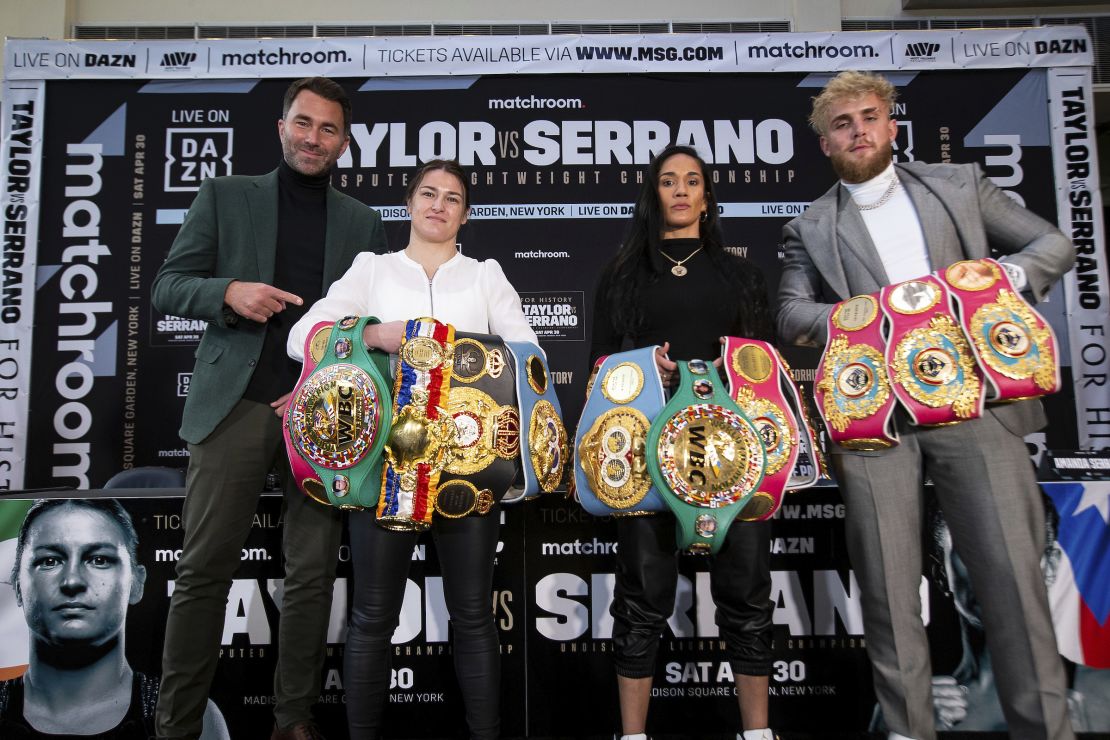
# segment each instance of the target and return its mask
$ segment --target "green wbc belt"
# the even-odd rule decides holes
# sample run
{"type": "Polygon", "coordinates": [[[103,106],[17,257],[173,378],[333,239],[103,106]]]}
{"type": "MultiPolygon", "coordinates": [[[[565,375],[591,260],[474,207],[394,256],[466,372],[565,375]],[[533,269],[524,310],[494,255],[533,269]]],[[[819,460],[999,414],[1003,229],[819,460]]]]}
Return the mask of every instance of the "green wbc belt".
{"type": "Polygon", "coordinates": [[[693,552],[714,553],[720,549],[732,521],[758,489],[766,469],[766,453],[759,434],[728,394],[727,387],[711,364],[701,360],[679,362],[680,381],[672,397],[652,423],[647,436],[648,471],[676,518],[678,546],[693,552]]]}
{"type": "Polygon", "coordinates": [[[365,325],[378,323],[378,318],[346,316],[333,325],[317,324],[306,339],[304,367],[285,414],[283,429],[289,461],[297,484],[306,494],[320,502],[346,509],[372,508],[376,506],[380,487],[382,451],[392,418],[387,354],[366,349],[361,338],[365,325]]]}

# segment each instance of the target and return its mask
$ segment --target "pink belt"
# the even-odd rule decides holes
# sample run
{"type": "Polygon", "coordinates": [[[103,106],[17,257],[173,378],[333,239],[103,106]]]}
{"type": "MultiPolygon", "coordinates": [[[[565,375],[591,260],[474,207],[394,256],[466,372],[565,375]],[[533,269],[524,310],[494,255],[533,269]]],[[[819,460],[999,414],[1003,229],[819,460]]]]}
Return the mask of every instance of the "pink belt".
{"type": "MultiPolygon", "coordinates": [[[[294,479],[306,494],[320,503],[330,505],[326,492],[318,480],[318,476],[310,463],[295,450],[287,418],[283,428],[288,458],[294,479]]],[[[315,324],[309,332],[304,343],[303,353],[304,357],[302,371],[294,387],[299,389],[313,372],[326,351],[328,341],[334,322],[322,321],[315,324]]]]}
{"type": "Polygon", "coordinates": [[[888,377],[878,302],[874,296],[864,295],[851,298],[835,306],[828,317],[828,340],[816,373],[815,398],[832,441],[845,448],[856,450],[871,450],[887,448],[898,444],[898,437],[891,423],[895,400],[888,377]]]}
{"type": "Polygon", "coordinates": [[[724,365],[729,383],[730,395],[758,432],[766,453],[765,474],[757,491],[737,516],[745,521],[761,521],[771,518],[781,505],[785,490],[806,487],[816,481],[818,461],[813,435],[804,415],[804,405],[785,361],[771,344],[762,341],[735,337],[726,337],[723,352],[724,365]],[[791,480],[799,456],[800,443],[804,443],[813,460],[812,475],[806,480],[791,480]]]}
{"type": "Polygon", "coordinates": [[[880,294],[880,303],[889,324],[885,359],[889,368],[893,392],[917,425],[941,425],[976,418],[982,414],[985,391],[982,376],[966,337],[951,310],[950,298],[944,284],[931,275],[884,287],[880,294]]]}
{"type": "Polygon", "coordinates": [[[1013,287],[1004,269],[994,259],[987,259],[956,262],[941,273],[958,305],[961,325],[971,341],[972,349],[987,381],[987,401],[1010,401],[1056,392],[1061,385],[1056,341],[1052,329],[1013,287]]]}

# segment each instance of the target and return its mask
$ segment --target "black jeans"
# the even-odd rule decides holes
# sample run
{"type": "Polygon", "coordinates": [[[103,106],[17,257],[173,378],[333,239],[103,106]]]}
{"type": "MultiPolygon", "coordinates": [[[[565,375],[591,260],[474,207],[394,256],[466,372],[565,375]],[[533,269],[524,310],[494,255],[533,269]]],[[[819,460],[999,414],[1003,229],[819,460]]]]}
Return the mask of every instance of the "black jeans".
{"type": "MultiPolygon", "coordinates": [[[[392,635],[398,625],[413,549],[419,534],[386,530],[378,525],[372,512],[352,512],[349,523],[354,576],[354,590],[344,658],[349,735],[352,740],[380,737],[381,719],[391,677],[392,635]]],[[[432,530],[442,570],[444,593],[452,630],[454,662],[466,710],[466,718],[472,738],[497,738],[500,730],[500,646],[491,603],[492,582],[501,511],[497,505],[486,515],[457,519],[433,518],[432,530]]]]}
{"type": "MultiPolygon", "coordinates": [[[[620,518],[617,523],[618,541],[616,584],[611,613],[614,618],[613,636],[614,662],[618,675],[630,678],[653,677],[659,640],[666,623],[674,609],[678,573],[674,518],[666,513],[652,516],[620,518]]],[[[770,521],[758,522],[735,521],[730,527],[726,541],[711,563],[711,591],[716,607],[716,619],[733,674],[760,676],[770,674],[773,631],[770,570],[770,521]]]]}

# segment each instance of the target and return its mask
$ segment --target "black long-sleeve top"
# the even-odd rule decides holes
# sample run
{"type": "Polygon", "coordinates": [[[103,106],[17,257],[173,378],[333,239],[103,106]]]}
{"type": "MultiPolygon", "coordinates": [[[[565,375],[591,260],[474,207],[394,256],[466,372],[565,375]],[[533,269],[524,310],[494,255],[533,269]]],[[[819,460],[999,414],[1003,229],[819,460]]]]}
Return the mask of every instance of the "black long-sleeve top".
{"type": "MultiPolygon", "coordinates": [[[[602,355],[655,344],[670,343],[669,357],[676,360],[701,359],[710,361],[719,356],[721,349],[719,338],[728,335],[741,336],[741,318],[744,312],[752,312],[754,306],[741,305],[735,280],[747,278],[749,291],[762,310],[758,313],[767,319],[748,334],[750,338],[772,340],[766,285],[760,269],[748,260],[730,255],[722,255],[735,266],[734,275],[726,275],[703,249],[683,264],[689,273],[681,277],[671,274],[673,263],[654,250],[649,250],[648,257],[641,265],[643,287],[640,297],[642,319],[639,329],[627,337],[613,325],[609,308],[609,294],[614,277],[611,264],[601,276],[595,296],[590,356],[592,362],[602,355]]],[[[663,241],[662,249],[675,260],[683,260],[700,246],[699,239],[672,239],[663,241]]]]}

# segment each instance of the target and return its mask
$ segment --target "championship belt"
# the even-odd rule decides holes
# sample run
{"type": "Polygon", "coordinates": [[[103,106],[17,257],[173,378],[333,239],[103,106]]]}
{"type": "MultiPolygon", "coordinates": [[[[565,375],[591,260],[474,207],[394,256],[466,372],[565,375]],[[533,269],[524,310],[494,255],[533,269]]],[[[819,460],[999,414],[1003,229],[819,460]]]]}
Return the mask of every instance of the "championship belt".
{"type": "Polygon", "coordinates": [[[513,503],[533,498],[543,493],[554,492],[562,480],[564,470],[569,458],[568,434],[561,418],[561,407],[553,386],[544,355],[538,346],[529,342],[505,342],[515,369],[516,396],[520,412],[520,435],[519,446],[522,459],[523,485],[516,485],[502,498],[503,503],[513,503]]]}
{"type": "Polygon", "coordinates": [[[673,396],[650,426],[646,443],[649,474],[676,518],[678,547],[695,552],[716,553],[724,542],[733,519],[745,508],[759,487],[766,468],[766,453],[759,433],[727,394],[712,364],[701,360],[678,362],[680,380],[673,396]]]}
{"type": "Polygon", "coordinates": [[[779,508],[786,490],[808,487],[816,483],[818,465],[813,434],[804,415],[804,405],[785,361],[771,344],[762,341],[729,336],[725,338],[722,356],[729,384],[729,395],[754,426],[761,440],[766,456],[766,471],[758,490],[736,516],[743,521],[761,521],[771,518],[779,508]],[[793,476],[802,444],[812,459],[809,475],[793,476]]]}
{"type": "Polygon", "coordinates": [[[384,353],[367,350],[362,340],[364,326],[379,323],[375,317],[348,316],[333,324],[322,322],[315,325],[305,341],[303,369],[284,416],[283,433],[294,479],[305,493],[317,501],[346,509],[374,508],[379,499],[381,454],[393,414],[388,393],[388,358],[384,353]]]}
{"type": "Polygon", "coordinates": [[[895,401],[887,371],[878,301],[871,295],[860,295],[837,304],[829,314],[826,346],[817,368],[814,389],[815,400],[831,440],[842,447],[852,450],[874,450],[888,448],[898,444],[898,437],[891,422],[895,401]]]}
{"type": "Polygon", "coordinates": [[[460,518],[471,514],[484,515],[508,492],[521,471],[521,420],[518,409],[514,367],[509,352],[498,336],[460,333],[455,334],[450,388],[443,395],[447,402],[440,404],[454,422],[456,429],[450,460],[440,475],[434,499],[435,515],[450,518],[460,518]]]}
{"type": "Polygon", "coordinates": [[[893,392],[910,415],[914,424],[927,426],[948,424],[979,417],[982,412],[985,390],[981,373],[959,322],[952,314],[947,288],[933,276],[924,277],[884,287],[880,294],[881,304],[890,326],[886,350],[886,361],[890,370],[893,392]]]}
{"type": "Polygon", "coordinates": [[[455,421],[446,408],[453,368],[454,327],[431,318],[409,320],[400,350],[394,388],[393,422],[384,449],[385,464],[381,479],[381,494],[377,510],[377,521],[386,528],[398,530],[424,530],[430,526],[441,473],[452,463],[458,430],[455,421]]]}
{"type": "Polygon", "coordinates": [[[667,506],[647,470],[646,442],[650,425],[664,407],[663,389],[655,361],[656,345],[603,357],[596,366],[575,438],[576,462],[574,469],[574,486],[577,499],[586,511],[594,515],[632,516],[667,510],[667,506]]]}
{"type": "Polygon", "coordinates": [[[1055,336],[1048,324],[1012,285],[1006,272],[994,259],[959,261],[945,269],[942,276],[958,305],[961,325],[971,341],[971,347],[987,382],[987,401],[1010,401],[1058,392],[1061,383],[1055,336]]]}

